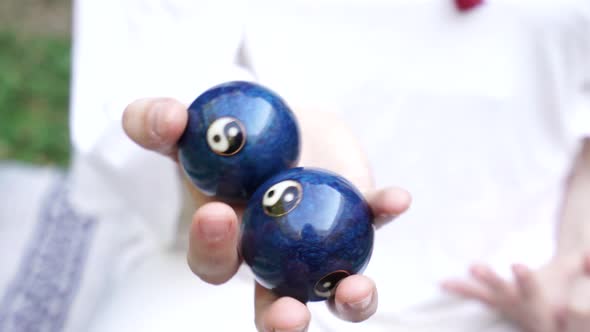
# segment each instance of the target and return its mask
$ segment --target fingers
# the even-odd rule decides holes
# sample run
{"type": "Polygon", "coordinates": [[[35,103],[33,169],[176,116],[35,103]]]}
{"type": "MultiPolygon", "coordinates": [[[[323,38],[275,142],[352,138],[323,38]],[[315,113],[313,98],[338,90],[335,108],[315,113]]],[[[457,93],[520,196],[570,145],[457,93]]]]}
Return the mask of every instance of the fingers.
{"type": "Polygon", "coordinates": [[[442,288],[456,295],[469,299],[478,301],[492,307],[496,305],[494,294],[490,292],[487,288],[464,281],[456,280],[449,280],[442,283],[442,288]]]}
{"type": "Polygon", "coordinates": [[[167,98],[150,98],[148,99],[140,99],[128,105],[123,114],[122,122],[125,133],[137,144],[147,149],[161,153],[176,160],[177,150],[177,142],[181,136],[186,126],[188,119],[187,107],[175,100],[167,98]]]}
{"type": "Polygon", "coordinates": [[[482,265],[474,265],[471,269],[471,275],[479,282],[487,287],[493,292],[497,294],[507,295],[511,292],[511,288],[509,284],[496,274],[493,270],[486,266],[482,265]]]}
{"type": "MultiPolygon", "coordinates": [[[[261,331],[304,331],[308,328],[311,317],[310,312],[304,304],[292,298],[286,297],[279,298],[270,291],[256,283],[255,294],[255,319],[257,328],[261,331]]],[[[378,301],[377,289],[374,282],[365,276],[353,275],[342,280],[338,285],[335,296],[329,300],[328,304],[332,312],[341,319],[352,322],[358,322],[366,320],[376,312],[378,301]]]]}
{"type": "Polygon", "coordinates": [[[270,291],[256,283],[255,292],[255,322],[259,331],[269,332],[280,331],[291,331],[295,332],[306,331],[309,325],[311,319],[311,315],[307,307],[299,301],[289,297],[285,297],[279,298],[270,291]]]}
{"type": "Polygon", "coordinates": [[[512,297],[514,291],[511,286],[488,267],[484,265],[478,264],[470,267],[470,273],[476,283],[458,280],[451,280],[443,282],[442,287],[446,290],[459,296],[479,301],[489,306],[496,307],[508,301],[512,297]]]}
{"type": "Polygon", "coordinates": [[[375,217],[375,225],[379,227],[388,222],[404,212],[409,208],[412,199],[408,192],[400,188],[391,187],[383,189],[376,190],[365,195],[367,201],[371,207],[373,214],[375,217]]]}
{"type": "Polygon", "coordinates": [[[188,264],[193,272],[203,280],[209,283],[216,284],[224,283],[234,275],[239,267],[240,261],[237,250],[239,233],[239,227],[238,218],[234,210],[229,206],[223,203],[215,202],[204,204],[200,209],[194,214],[189,236],[189,249],[187,257],[188,264]]]}
{"type": "Polygon", "coordinates": [[[378,304],[378,293],[374,282],[367,277],[360,275],[353,275],[346,278],[339,283],[335,295],[328,303],[331,310],[335,315],[344,320],[352,322],[360,322],[366,320],[376,312],[378,304]]]}
{"type": "Polygon", "coordinates": [[[517,264],[512,267],[512,269],[519,294],[526,300],[530,300],[534,298],[539,292],[539,287],[533,275],[532,271],[527,267],[523,265],[517,264]]]}
{"type": "Polygon", "coordinates": [[[514,284],[505,280],[498,275],[491,269],[484,265],[474,265],[470,270],[471,275],[478,284],[469,283],[462,281],[450,281],[443,283],[443,288],[456,294],[465,297],[478,300],[492,306],[509,306],[509,304],[530,302],[536,299],[539,293],[539,287],[533,273],[525,265],[513,265],[513,272],[515,281],[514,284]]]}

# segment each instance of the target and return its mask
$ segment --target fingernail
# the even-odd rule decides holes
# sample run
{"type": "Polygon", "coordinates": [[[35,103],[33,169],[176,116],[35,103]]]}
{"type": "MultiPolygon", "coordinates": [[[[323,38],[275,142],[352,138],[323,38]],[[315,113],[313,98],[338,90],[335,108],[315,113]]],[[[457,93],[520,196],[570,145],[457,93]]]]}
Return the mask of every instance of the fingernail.
{"type": "Polygon", "coordinates": [[[199,230],[204,236],[208,242],[218,242],[224,239],[227,235],[229,231],[230,225],[229,221],[223,220],[211,220],[206,223],[202,222],[199,223],[199,230]]]}
{"type": "Polygon", "coordinates": [[[150,127],[155,135],[160,138],[164,137],[165,132],[166,128],[166,120],[165,122],[166,111],[165,107],[166,103],[162,102],[157,102],[152,108],[149,115],[150,127]]]}
{"type": "Polygon", "coordinates": [[[370,295],[361,300],[357,302],[350,303],[346,303],[346,306],[356,311],[361,311],[368,308],[372,301],[373,297],[373,291],[370,295]]]}

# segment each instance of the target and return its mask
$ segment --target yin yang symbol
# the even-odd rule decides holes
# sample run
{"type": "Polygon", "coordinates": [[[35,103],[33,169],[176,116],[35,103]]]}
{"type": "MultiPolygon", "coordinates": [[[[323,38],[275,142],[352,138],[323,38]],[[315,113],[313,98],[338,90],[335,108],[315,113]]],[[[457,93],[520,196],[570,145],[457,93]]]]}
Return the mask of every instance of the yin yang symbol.
{"type": "Polygon", "coordinates": [[[237,119],[230,117],[223,117],[214,121],[209,127],[207,131],[207,142],[212,151],[218,155],[229,156],[236,154],[243,148],[246,140],[246,133],[244,127],[237,119]]]}
{"type": "Polygon", "coordinates": [[[327,275],[320,279],[316,284],[314,288],[314,292],[317,296],[325,298],[329,298],[333,293],[338,283],[343,279],[351,275],[346,271],[342,270],[338,270],[327,275]]]}
{"type": "Polygon", "coordinates": [[[295,208],[300,202],[302,198],[302,188],[300,183],[292,180],[285,180],[274,185],[265,192],[262,202],[263,209],[266,214],[273,217],[279,217],[287,214],[295,208]]]}

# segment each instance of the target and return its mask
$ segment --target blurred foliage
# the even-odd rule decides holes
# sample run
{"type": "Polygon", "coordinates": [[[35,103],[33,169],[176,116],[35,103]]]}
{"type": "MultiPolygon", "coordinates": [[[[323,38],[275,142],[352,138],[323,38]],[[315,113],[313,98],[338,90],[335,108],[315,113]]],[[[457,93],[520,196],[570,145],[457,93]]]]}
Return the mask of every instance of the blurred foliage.
{"type": "Polygon", "coordinates": [[[70,39],[66,36],[61,37],[41,36],[21,36],[17,33],[9,31],[0,31],[0,159],[10,159],[44,165],[57,165],[64,166],[68,163],[69,151],[68,113],[70,68],[70,39]]]}

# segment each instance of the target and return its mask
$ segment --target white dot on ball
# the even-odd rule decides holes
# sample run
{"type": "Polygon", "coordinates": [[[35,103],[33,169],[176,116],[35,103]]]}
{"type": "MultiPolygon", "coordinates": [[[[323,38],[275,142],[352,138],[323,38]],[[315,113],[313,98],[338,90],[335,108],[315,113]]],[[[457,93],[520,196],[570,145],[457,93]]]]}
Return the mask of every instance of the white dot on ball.
{"type": "Polygon", "coordinates": [[[230,129],[229,127],[228,134],[231,138],[232,137],[236,136],[239,132],[238,128],[234,127],[231,127],[230,129]]]}
{"type": "Polygon", "coordinates": [[[323,282],[323,287],[326,288],[326,289],[331,287],[332,285],[332,283],[328,281],[324,283],[323,282]]]}
{"type": "Polygon", "coordinates": [[[287,193],[284,198],[284,199],[286,202],[290,202],[293,201],[294,197],[295,198],[293,194],[291,193],[287,193]]]}

